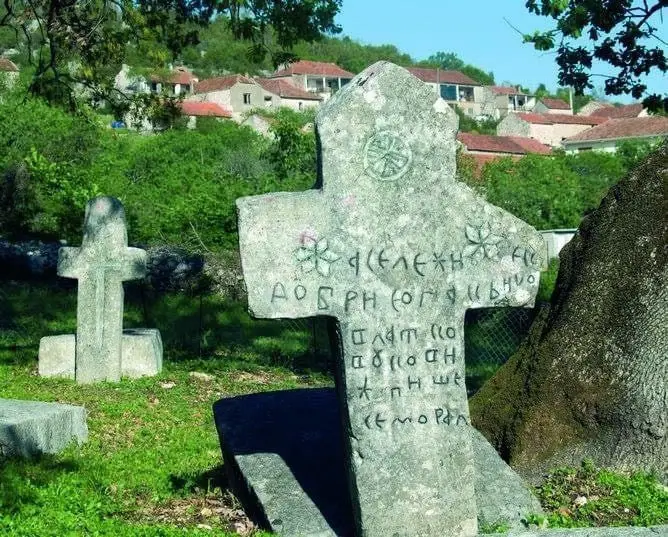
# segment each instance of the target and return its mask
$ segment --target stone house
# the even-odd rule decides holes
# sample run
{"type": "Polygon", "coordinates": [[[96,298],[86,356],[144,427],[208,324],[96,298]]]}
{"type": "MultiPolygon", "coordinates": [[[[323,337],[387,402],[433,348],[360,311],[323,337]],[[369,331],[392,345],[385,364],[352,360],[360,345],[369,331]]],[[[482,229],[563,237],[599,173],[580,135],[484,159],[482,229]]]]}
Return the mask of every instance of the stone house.
{"type": "Polygon", "coordinates": [[[567,153],[575,153],[593,150],[607,152],[616,152],[618,143],[629,141],[635,141],[653,143],[659,143],[668,136],[668,117],[658,116],[646,116],[642,117],[624,117],[617,119],[610,119],[599,125],[568,138],[562,142],[567,153]]]}
{"type": "Polygon", "coordinates": [[[531,138],[512,136],[504,136],[484,135],[473,133],[465,133],[459,132],[456,139],[463,148],[463,153],[469,157],[474,166],[475,173],[479,176],[487,163],[503,157],[509,157],[513,159],[517,159],[529,154],[549,155],[553,152],[551,148],[531,138]]]}
{"type": "Polygon", "coordinates": [[[219,120],[228,119],[232,119],[232,112],[228,109],[214,102],[209,102],[187,101],[181,101],[179,105],[181,109],[182,115],[188,117],[187,128],[191,129],[196,127],[197,118],[202,117],[212,117],[219,120]]]}
{"type": "Polygon", "coordinates": [[[605,122],[606,118],[561,114],[514,113],[510,113],[497,125],[497,136],[516,136],[535,139],[543,144],[555,147],[561,147],[563,140],[574,136],[594,126],[605,122]]]}
{"type": "Polygon", "coordinates": [[[210,102],[215,103],[231,111],[234,120],[240,120],[243,114],[249,111],[253,108],[265,106],[265,91],[254,79],[238,74],[202,80],[196,84],[194,94],[188,97],[188,101],[210,102]]]}
{"type": "Polygon", "coordinates": [[[410,67],[406,69],[416,77],[431,86],[440,97],[450,104],[458,106],[463,112],[470,116],[475,117],[483,115],[483,104],[484,100],[483,91],[483,86],[464,74],[458,71],[410,67]]]}
{"type": "Polygon", "coordinates": [[[180,66],[173,69],[168,73],[164,75],[158,74],[154,74],[150,75],[150,79],[149,88],[152,93],[165,93],[170,96],[175,96],[188,95],[193,93],[198,79],[193,73],[185,67],[180,66]]]}
{"type": "Polygon", "coordinates": [[[264,90],[264,106],[273,108],[282,107],[286,107],[295,110],[302,110],[319,106],[322,100],[320,96],[315,93],[297,87],[287,80],[278,78],[274,79],[256,78],[255,80],[264,90]]]}
{"type": "Polygon", "coordinates": [[[483,94],[482,115],[495,119],[499,119],[506,116],[509,112],[532,111],[536,103],[535,97],[527,94],[518,89],[511,86],[485,86],[483,89],[483,94]]]}
{"type": "Polygon", "coordinates": [[[459,132],[456,139],[463,145],[467,153],[472,154],[477,154],[490,155],[498,157],[514,155],[521,156],[528,154],[535,154],[548,155],[552,153],[552,148],[532,138],[513,136],[505,136],[485,135],[473,133],[465,133],[459,132]]]}
{"type": "Polygon", "coordinates": [[[127,94],[144,93],[165,93],[170,96],[175,96],[188,95],[193,93],[195,85],[198,80],[188,69],[182,66],[171,69],[168,73],[162,74],[155,73],[145,76],[138,74],[132,73],[130,66],[123,64],[114,81],[114,87],[118,90],[127,94]]]}
{"type": "Polygon", "coordinates": [[[535,105],[532,111],[541,114],[551,114],[572,115],[573,111],[571,105],[561,99],[549,98],[540,98],[535,105]]]}
{"type": "Polygon", "coordinates": [[[590,115],[596,117],[603,117],[609,119],[616,119],[640,117],[648,117],[648,112],[641,103],[637,103],[628,105],[615,106],[608,103],[603,103],[597,102],[598,106],[587,108],[591,103],[589,103],[579,111],[579,115],[590,115]]]}
{"type": "Polygon", "coordinates": [[[296,87],[312,93],[319,97],[324,101],[328,100],[331,95],[350,81],[356,75],[341,68],[333,63],[318,62],[314,61],[301,60],[287,65],[273,74],[270,79],[281,79],[289,82],[296,87]]]}
{"type": "Polygon", "coordinates": [[[17,79],[19,75],[19,68],[9,59],[4,57],[0,57],[0,87],[5,85],[9,87],[13,86],[17,79]]]}

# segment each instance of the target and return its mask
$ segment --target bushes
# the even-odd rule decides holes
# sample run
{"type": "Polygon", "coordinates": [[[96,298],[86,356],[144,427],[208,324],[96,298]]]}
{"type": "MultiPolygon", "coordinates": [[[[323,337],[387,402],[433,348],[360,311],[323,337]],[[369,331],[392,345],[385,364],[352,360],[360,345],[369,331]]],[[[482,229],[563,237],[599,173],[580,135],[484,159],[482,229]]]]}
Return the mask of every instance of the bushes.
{"type": "Polygon", "coordinates": [[[585,214],[597,207],[606,191],[624,176],[627,170],[623,159],[613,154],[592,152],[573,155],[557,154],[550,157],[529,155],[517,160],[506,158],[489,162],[483,170],[480,187],[490,202],[505,209],[539,229],[576,228],[585,214]]]}
{"type": "Polygon", "coordinates": [[[97,194],[96,184],[85,170],[91,163],[100,139],[100,129],[91,115],[85,112],[75,115],[69,115],[36,99],[21,99],[10,94],[0,105],[0,116],[3,120],[0,136],[0,145],[4,150],[0,155],[0,232],[13,236],[31,235],[69,237],[74,229],[80,227],[81,215],[87,199],[97,194]]]}

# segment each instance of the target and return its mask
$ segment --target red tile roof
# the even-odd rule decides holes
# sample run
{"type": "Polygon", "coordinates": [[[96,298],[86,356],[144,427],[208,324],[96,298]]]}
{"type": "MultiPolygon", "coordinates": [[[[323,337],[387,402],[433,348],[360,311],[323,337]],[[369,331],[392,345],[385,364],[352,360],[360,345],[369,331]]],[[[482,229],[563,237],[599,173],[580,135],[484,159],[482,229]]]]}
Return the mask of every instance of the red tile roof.
{"type": "Polygon", "coordinates": [[[342,78],[351,78],[355,75],[343,69],[333,63],[318,62],[314,61],[302,60],[293,63],[273,74],[272,78],[296,75],[313,75],[342,78]]]}
{"type": "Polygon", "coordinates": [[[548,109],[570,110],[571,108],[570,104],[566,102],[561,99],[549,98],[541,98],[540,100],[548,109]]]}
{"type": "Polygon", "coordinates": [[[541,154],[551,154],[551,148],[533,139],[513,136],[504,136],[484,135],[472,133],[459,133],[456,138],[465,145],[469,151],[478,151],[492,153],[502,153],[522,155],[530,153],[541,154]]]}
{"type": "Polygon", "coordinates": [[[255,85],[257,83],[251,78],[238,74],[202,80],[195,85],[195,93],[206,93],[216,91],[221,91],[229,89],[238,83],[255,85]]]}
{"type": "Polygon", "coordinates": [[[457,84],[479,86],[481,85],[463,73],[458,71],[435,69],[412,67],[407,68],[407,70],[416,77],[423,81],[423,82],[434,83],[457,84]]]}
{"type": "Polygon", "coordinates": [[[635,118],[642,112],[644,108],[640,102],[635,104],[619,106],[606,106],[593,111],[591,115],[597,117],[602,117],[610,119],[631,118],[635,118]]]}
{"type": "Polygon", "coordinates": [[[646,117],[639,117],[616,119],[609,120],[602,124],[582,132],[565,140],[564,143],[580,141],[613,140],[618,139],[642,137],[651,137],[668,136],[668,117],[656,116],[650,116],[646,117]]]}
{"type": "Polygon", "coordinates": [[[283,98],[309,100],[322,100],[319,96],[314,93],[309,92],[294,85],[287,80],[281,79],[267,79],[257,78],[256,82],[262,86],[267,91],[283,98]]]}
{"type": "Polygon", "coordinates": [[[526,93],[513,87],[507,86],[488,86],[487,88],[491,90],[494,94],[499,95],[512,95],[516,94],[521,95],[526,95],[526,93]]]}
{"type": "Polygon", "coordinates": [[[232,118],[232,112],[216,103],[211,102],[189,101],[184,101],[180,103],[181,110],[183,115],[192,116],[207,116],[228,118],[232,118]]]}
{"type": "Polygon", "coordinates": [[[7,72],[18,72],[19,70],[17,66],[10,60],[6,58],[0,57],[0,71],[7,72]]]}
{"type": "Polygon", "coordinates": [[[562,114],[549,114],[527,113],[520,113],[515,114],[528,123],[537,124],[543,124],[547,125],[556,124],[569,124],[592,125],[597,125],[606,121],[606,119],[597,117],[562,114]]]}
{"type": "Polygon", "coordinates": [[[178,67],[166,75],[158,74],[151,74],[150,79],[154,82],[158,82],[176,84],[189,85],[197,81],[197,79],[189,70],[184,67],[178,67]]]}

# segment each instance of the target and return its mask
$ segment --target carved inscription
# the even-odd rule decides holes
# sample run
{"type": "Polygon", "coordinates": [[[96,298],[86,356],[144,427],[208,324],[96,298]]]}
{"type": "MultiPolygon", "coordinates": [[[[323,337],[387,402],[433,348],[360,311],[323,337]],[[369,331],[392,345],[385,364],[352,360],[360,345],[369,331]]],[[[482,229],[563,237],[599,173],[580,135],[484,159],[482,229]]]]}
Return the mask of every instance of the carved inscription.
{"type": "Polygon", "coordinates": [[[350,401],[350,405],[361,404],[363,408],[359,415],[365,428],[372,432],[414,426],[452,426],[468,424],[466,406],[466,396],[463,373],[463,354],[461,329],[455,326],[432,323],[428,326],[411,326],[391,325],[380,329],[354,325],[348,332],[349,338],[347,347],[353,351],[348,365],[354,372],[358,383],[350,401]],[[387,402],[393,403],[389,412],[387,402]],[[428,402],[437,402],[438,406],[428,402]]]}

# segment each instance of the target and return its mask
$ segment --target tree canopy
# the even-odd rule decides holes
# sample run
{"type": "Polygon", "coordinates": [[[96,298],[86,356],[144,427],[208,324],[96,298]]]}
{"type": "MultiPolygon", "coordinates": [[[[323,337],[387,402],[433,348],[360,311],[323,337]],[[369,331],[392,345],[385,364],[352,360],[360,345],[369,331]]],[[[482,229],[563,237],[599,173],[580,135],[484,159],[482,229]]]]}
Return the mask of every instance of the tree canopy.
{"type": "Polygon", "coordinates": [[[544,51],[556,49],[559,72],[559,83],[564,86],[572,86],[579,95],[592,86],[592,66],[595,59],[604,62],[613,67],[614,73],[605,79],[605,92],[609,95],[629,94],[638,99],[644,97],[644,104],[652,110],[668,110],[668,94],[652,93],[641,78],[654,70],[665,73],[668,69],[668,62],[665,51],[667,43],[660,37],[656,24],[662,15],[662,9],[668,7],[668,0],[641,1],[635,0],[527,0],[526,5],[530,12],[553,19],[556,25],[551,30],[524,35],[525,42],[533,43],[536,49],[544,51]]]}
{"type": "Polygon", "coordinates": [[[468,64],[464,61],[454,52],[445,52],[439,51],[432,55],[426,60],[419,63],[424,66],[439,68],[446,70],[454,70],[462,72],[477,82],[484,85],[494,85],[495,83],[493,72],[486,72],[482,69],[473,65],[468,64]]]}
{"type": "Polygon", "coordinates": [[[295,57],[290,48],[300,40],[311,41],[342,30],[333,22],[343,0],[222,0],[92,0],[85,2],[70,0],[4,0],[0,12],[0,36],[5,47],[24,48],[24,60],[35,69],[29,91],[44,96],[52,102],[65,102],[75,106],[75,93],[83,88],[94,98],[108,98],[112,92],[110,73],[116,72],[125,59],[130,45],[135,46],[135,52],[157,65],[176,59],[187,47],[198,44],[201,30],[218,18],[225,21],[235,38],[249,40],[249,53],[259,61],[269,56],[274,66],[295,57]]]}

